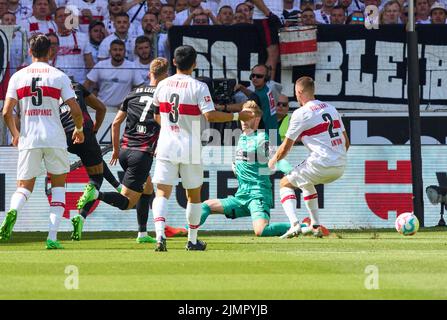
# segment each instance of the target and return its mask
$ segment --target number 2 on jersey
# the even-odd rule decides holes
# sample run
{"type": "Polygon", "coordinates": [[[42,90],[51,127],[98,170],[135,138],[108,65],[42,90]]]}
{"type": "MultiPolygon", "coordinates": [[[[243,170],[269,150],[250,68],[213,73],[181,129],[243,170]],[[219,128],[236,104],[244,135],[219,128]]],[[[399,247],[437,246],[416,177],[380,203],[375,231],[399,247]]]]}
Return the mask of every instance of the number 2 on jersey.
{"type": "Polygon", "coordinates": [[[31,93],[33,94],[32,98],[32,102],[34,106],[38,106],[42,105],[42,88],[39,86],[38,86],[37,82],[42,80],[42,78],[38,77],[33,77],[32,80],[31,93]]]}
{"type": "Polygon", "coordinates": [[[331,138],[335,138],[335,137],[339,136],[339,133],[333,131],[334,126],[333,124],[333,120],[330,114],[328,113],[326,113],[322,115],[323,120],[326,122],[328,122],[329,120],[328,132],[331,138]]]}
{"type": "Polygon", "coordinates": [[[178,122],[179,114],[179,109],[178,111],[179,105],[179,95],[175,93],[173,94],[172,94],[169,101],[172,107],[172,110],[169,115],[169,121],[172,123],[176,123],[178,122]]]}

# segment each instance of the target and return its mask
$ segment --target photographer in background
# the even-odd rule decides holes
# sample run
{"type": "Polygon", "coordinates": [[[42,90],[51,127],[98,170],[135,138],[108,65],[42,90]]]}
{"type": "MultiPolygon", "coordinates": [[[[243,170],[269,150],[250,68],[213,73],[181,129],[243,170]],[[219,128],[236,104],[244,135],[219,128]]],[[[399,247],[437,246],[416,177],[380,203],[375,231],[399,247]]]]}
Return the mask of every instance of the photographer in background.
{"type": "MultiPolygon", "coordinates": [[[[276,104],[279,99],[282,87],[279,83],[271,80],[271,71],[268,65],[262,64],[258,64],[252,68],[250,78],[252,85],[248,88],[246,88],[240,84],[236,86],[236,90],[244,94],[248,99],[255,100],[260,107],[263,113],[262,119],[259,128],[264,130],[269,134],[270,138],[275,139],[273,134],[268,130],[274,130],[278,131],[278,124],[276,116],[276,104]],[[254,92],[255,97],[252,96],[254,92]]],[[[230,111],[238,105],[230,105],[228,107],[230,111]]],[[[276,143],[280,142],[278,133],[276,136],[276,143]]],[[[240,101],[241,99],[241,94],[237,94],[240,101]]],[[[274,143],[274,139],[272,143],[274,143]]]]}

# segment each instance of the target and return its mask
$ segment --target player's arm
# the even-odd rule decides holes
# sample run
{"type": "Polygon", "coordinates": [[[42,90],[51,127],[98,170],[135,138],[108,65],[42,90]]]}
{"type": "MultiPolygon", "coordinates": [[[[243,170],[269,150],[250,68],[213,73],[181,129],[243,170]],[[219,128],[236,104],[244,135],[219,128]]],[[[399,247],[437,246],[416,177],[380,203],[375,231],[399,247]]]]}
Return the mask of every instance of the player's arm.
{"type": "Polygon", "coordinates": [[[17,100],[13,98],[7,97],[5,101],[2,113],[4,118],[4,120],[12,135],[13,139],[13,145],[16,146],[18,145],[19,135],[20,135],[16,125],[15,118],[13,114],[13,110],[18,101],[17,100]]]}
{"type": "Polygon", "coordinates": [[[240,112],[244,103],[245,102],[240,102],[242,103],[230,104],[222,105],[216,104],[215,106],[216,110],[228,112],[240,112]]]}
{"type": "Polygon", "coordinates": [[[350,141],[346,132],[347,131],[343,131],[343,134],[345,138],[345,146],[347,152],[350,146],[350,141]]]}
{"type": "Polygon", "coordinates": [[[254,116],[252,112],[247,110],[244,110],[238,113],[229,113],[214,110],[204,113],[204,116],[208,122],[225,122],[236,121],[240,120],[243,121],[247,121],[253,118],[254,116]]]}
{"type": "Polygon", "coordinates": [[[106,114],[106,106],[94,95],[90,93],[86,98],[85,96],[85,101],[89,106],[95,110],[95,121],[93,129],[94,133],[98,131],[102,124],[106,114]]]}
{"type": "Polygon", "coordinates": [[[116,164],[119,157],[119,153],[120,145],[119,147],[120,129],[121,125],[125,120],[127,116],[127,112],[125,112],[121,110],[119,110],[112,124],[112,141],[113,151],[112,158],[110,162],[111,166],[116,164]]]}
{"type": "Polygon", "coordinates": [[[72,136],[74,144],[80,144],[84,142],[83,125],[83,120],[82,111],[75,98],[71,98],[65,101],[65,102],[70,108],[70,113],[75,125],[75,129],[72,136]]]}
{"type": "Polygon", "coordinates": [[[269,162],[269,167],[273,170],[275,167],[277,162],[285,158],[291,149],[294,144],[294,140],[291,139],[286,137],[275,153],[271,158],[269,162]]]}
{"type": "Polygon", "coordinates": [[[96,87],[96,82],[93,81],[87,78],[83,84],[83,85],[87,90],[91,91],[93,87],[96,87]]]}
{"type": "Polygon", "coordinates": [[[250,0],[259,10],[263,12],[265,16],[269,16],[270,10],[265,4],[263,0],[250,0]]]}
{"type": "Polygon", "coordinates": [[[94,66],[94,61],[91,53],[86,53],[88,54],[84,54],[85,66],[87,70],[91,70],[94,66]]]}

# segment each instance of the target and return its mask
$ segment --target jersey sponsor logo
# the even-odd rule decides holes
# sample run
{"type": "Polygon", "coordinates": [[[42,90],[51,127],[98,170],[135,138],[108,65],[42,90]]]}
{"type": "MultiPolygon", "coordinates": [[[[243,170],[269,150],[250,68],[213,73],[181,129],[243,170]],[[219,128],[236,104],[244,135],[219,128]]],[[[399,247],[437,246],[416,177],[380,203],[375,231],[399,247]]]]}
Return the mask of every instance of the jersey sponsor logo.
{"type": "MultiPolygon", "coordinates": [[[[55,99],[59,101],[59,100],[61,96],[61,90],[59,89],[47,86],[42,86],[38,88],[40,88],[42,93],[42,97],[49,97],[55,99]]],[[[36,92],[32,92],[31,87],[32,86],[26,86],[19,89],[17,89],[17,94],[18,100],[20,100],[27,97],[32,97],[37,95],[36,92]]]]}
{"type": "Polygon", "coordinates": [[[52,116],[52,110],[50,109],[30,109],[25,111],[25,116],[52,116]]]}

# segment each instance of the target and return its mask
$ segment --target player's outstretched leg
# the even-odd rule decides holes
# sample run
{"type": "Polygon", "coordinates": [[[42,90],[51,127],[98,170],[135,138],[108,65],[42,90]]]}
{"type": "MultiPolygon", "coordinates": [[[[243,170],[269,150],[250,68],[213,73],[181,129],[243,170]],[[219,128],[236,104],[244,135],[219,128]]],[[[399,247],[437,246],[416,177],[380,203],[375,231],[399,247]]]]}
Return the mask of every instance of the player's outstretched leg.
{"type": "Polygon", "coordinates": [[[17,218],[17,210],[13,209],[10,209],[6,214],[5,218],[0,228],[0,240],[4,240],[5,241],[10,239],[12,232],[14,226],[17,218]]]}
{"type": "Polygon", "coordinates": [[[149,209],[155,195],[154,193],[148,194],[143,193],[137,203],[136,208],[137,212],[138,232],[138,236],[136,240],[137,243],[154,243],[157,241],[153,238],[147,234],[147,225],[149,213],[149,209]]]}
{"type": "Polygon", "coordinates": [[[263,228],[261,233],[256,235],[263,237],[281,236],[287,232],[290,228],[292,226],[288,223],[270,223],[263,228]]]}
{"type": "MultiPolygon", "coordinates": [[[[92,201],[85,204],[81,210],[80,208],[79,214],[74,217],[71,221],[73,226],[73,231],[71,235],[71,239],[75,241],[80,241],[81,239],[84,222],[88,215],[95,202],[92,201]]],[[[89,184],[92,185],[99,191],[102,185],[104,179],[103,172],[103,162],[98,165],[92,166],[86,168],[87,172],[89,176],[89,184]]]]}
{"type": "Polygon", "coordinates": [[[118,181],[110,170],[110,169],[105,161],[103,159],[103,175],[106,180],[120,193],[121,193],[122,186],[119,181],[118,181]]]}
{"type": "Polygon", "coordinates": [[[10,210],[6,214],[5,218],[0,228],[0,240],[6,241],[10,239],[18,214],[24,206],[26,202],[30,197],[31,191],[27,189],[22,187],[18,187],[13,195],[12,195],[10,203],[10,210]]]}
{"type": "Polygon", "coordinates": [[[79,210],[83,209],[86,205],[88,203],[93,201],[97,199],[99,195],[99,191],[96,188],[93,183],[89,183],[84,187],[84,192],[77,202],[77,207],[79,210]]]}

